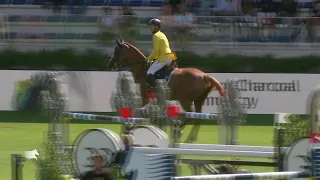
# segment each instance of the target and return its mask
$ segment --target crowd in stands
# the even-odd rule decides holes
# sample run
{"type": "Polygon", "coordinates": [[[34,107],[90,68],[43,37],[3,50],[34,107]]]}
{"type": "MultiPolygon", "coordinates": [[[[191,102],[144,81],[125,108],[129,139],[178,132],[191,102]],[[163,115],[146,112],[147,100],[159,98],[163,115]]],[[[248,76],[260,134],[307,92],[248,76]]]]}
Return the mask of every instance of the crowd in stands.
{"type": "MultiPolygon", "coordinates": [[[[100,31],[97,36],[89,33],[86,37],[97,38],[102,45],[120,34],[126,41],[145,40],[147,32],[142,32],[141,28],[151,17],[140,17],[136,7],[156,7],[161,8],[161,13],[157,16],[162,22],[162,30],[168,35],[170,39],[179,42],[181,46],[189,46],[194,41],[222,41],[227,42],[231,41],[244,42],[314,42],[320,41],[317,28],[320,23],[320,0],[46,0],[18,0],[0,0],[0,3],[9,4],[30,4],[41,5],[45,8],[51,7],[55,13],[59,14],[61,10],[62,5],[76,4],[78,6],[84,5],[97,6],[101,6],[101,17],[99,17],[100,27],[100,31]],[[120,6],[121,14],[117,13],[120,6]]],[[[150,33],[148,37],[150,40],[150,33]]],[[[53,34],[52,36],[58,37],[53,34]]]]}
{"type": "MultiPolygon", "coordinates": [[[[217,0],[213,1],[199,0],[190,0],[186,1],[178,0],[173,0],[163,3],[161,13],[158,18],[163,21],[163,30],[168,34],[171,39],[175,39],[183,46],[190,45],[191,40],[198,35],[201,30],[198,25],[205,24],[209,24],[213,26],[229,23],[236,27],[233,35],[233,39],[237,37],[237,41],[248,41],[248,37],[252,41],[258,41],[263,42],[268,41],[285,42],[296,41],[303,32],[307,38],[303,41],[318,41],[317,36],[317,26],[320,22],[318,18],[320,15],[320,0],[305,0],[301,1],[291,0],[217,0]],[[277,39],[272,38],[276,33],[277,39]],[[231,18],[222,18],[227,16],[231,18]],[[290,28],[289,30],[285,28],[290,28]]],[[[137,34],[133,29],[131,34],[137,34]]],[[[224,29],[219,28],[222,32],[224,29]]]]}

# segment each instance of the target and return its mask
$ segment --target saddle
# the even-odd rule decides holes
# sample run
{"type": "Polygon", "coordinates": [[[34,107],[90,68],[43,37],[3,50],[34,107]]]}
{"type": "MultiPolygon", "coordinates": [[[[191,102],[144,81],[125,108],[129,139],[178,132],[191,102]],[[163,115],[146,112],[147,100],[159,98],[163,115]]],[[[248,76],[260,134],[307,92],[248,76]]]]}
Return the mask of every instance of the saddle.
{"type": "MultiPolygon", "coordinates": [[[[154,94],[156,86],[155,81],[158,79],[163,79],[168,82],[170,75],[174,69],[178,67],[176,62],[174,61],[173,60],[170,64],[165,66],[155,73],[154,76],[150,77],[147,76],[148,92],[149,92],[148,95],[149,99],[151,98],[152,100],[155,96],[155,94],[154,94]]],[[[148,68],[150,68],[150,67],[152,63],[148,63],[148,68]]]]}
{"type": "MultiPolygon", "coordinates": [[[[178,68],[176,61],[172,61],[170,64],[165,66],[158,71],[154,74],[155,79],[163,79],[167,81],[172,71],[176,68],[178,68]]],[[[148,69],[152,64],[152,62],[149,62],[148,65],[148,69]]]]}

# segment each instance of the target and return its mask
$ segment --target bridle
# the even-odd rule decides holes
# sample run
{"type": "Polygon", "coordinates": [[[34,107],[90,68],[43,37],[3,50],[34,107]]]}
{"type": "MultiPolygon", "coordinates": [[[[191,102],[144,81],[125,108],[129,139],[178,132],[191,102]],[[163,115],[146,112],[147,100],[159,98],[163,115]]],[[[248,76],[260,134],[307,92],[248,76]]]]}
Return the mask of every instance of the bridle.
{"type": "Polygon", "coordinates": [[[141,67],[138,73],[137,72],[137,76],[144,75],[146,75],[147,67],[148,69],[148,63],[150,63],[146,60],[142,62],[132,62],[130,63],[127,59],[125,61],[124,59],[121,63],[115,62],[114,65],[115,68],[113,70],[117,71],[120,70],[129,70],[130,72],[130,68],[136,66],[141,65],[141,67]]]}
{"type": "MultiPolygon", "coordinates": [[[[127,60],[129,59],[125,59],[120,62],[119,62],[117,58],[116,60],[113,64],[114,68],[111,69],[115,71],[122,70],[129,70],[130,72],[130,68],[135,67],[133,66],[141,65],[141,66],[138,73],[135,75],[139,77],[141,75],[147,76],[146,75],[149,63],[150,62],[146,59],[141,60],[143,61],[132,61],[134,62],[127,60]]],[[[120,47],[120,45],[124,45],[128,46],[129,45],[125,43],[127,42],[123,42],[123,40],[121,40],[122,42],[121,44],[117,39],[117,43],[118,43],[120,47]]]]}

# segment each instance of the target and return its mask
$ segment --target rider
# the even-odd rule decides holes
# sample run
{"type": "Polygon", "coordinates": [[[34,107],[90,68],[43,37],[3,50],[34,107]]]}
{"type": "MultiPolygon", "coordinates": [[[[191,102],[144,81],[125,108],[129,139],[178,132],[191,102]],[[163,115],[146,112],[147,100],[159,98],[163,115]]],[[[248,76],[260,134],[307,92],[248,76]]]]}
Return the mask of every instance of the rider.
{"type": "Polygon", "coordinates": [[[146,58],[150,61],[155,61],[150,67],[147,72],[147,81],[150,86],[154,87],[155,85],[155,79],[154,74],[158,71],[165,66],[170,64],[173,61],[177,59],[175,54],[171,51],[168,39],[164,33],[160,31],[161,23],[160,19],[152,18],[148,23],[151,33],[152,31],[153,37],[153,50],[151,54],[146,58]]]}

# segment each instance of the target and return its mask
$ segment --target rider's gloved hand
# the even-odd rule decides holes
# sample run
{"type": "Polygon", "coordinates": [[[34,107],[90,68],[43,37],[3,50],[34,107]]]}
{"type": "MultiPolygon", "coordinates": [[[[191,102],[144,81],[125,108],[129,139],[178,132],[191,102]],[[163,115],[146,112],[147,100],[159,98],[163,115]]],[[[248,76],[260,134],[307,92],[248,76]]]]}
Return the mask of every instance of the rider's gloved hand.
{"type": "Polygon", "coordinates": [[[153,63],[153,60],[151,60],[147,58],[147,60],[149,63],[153,63]]]}

